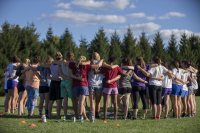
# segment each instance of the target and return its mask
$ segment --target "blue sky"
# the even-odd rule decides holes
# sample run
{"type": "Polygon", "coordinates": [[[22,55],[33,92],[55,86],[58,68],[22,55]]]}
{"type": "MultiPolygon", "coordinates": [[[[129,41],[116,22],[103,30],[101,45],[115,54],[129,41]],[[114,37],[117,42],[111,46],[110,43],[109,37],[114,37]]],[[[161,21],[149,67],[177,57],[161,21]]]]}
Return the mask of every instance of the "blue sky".
{"type": "Polygon", "coordinates": [[[70,31],[73,35],[75,41],[78,45],[81,37],[86,38],[88,42],[90,42],[100,27],[104,28],[108,37],[116,30],[122,38],[128,27],[130,27],[137,38],[143,30],[146,32],[150,40],[157,31],[160,31],[166,43],[171,33],[175,33],[178,40],[183,32],[189,35],[193,33],[200,36],[200,14],[199,16],[200,9],[198,8],[200,4],[197,0],[2,0],[0,3],[0,25],[6,21],[12,24],[18,24],[21,26],[25,26],[29,23],[33,22],[37,28],[37,31],[40,35],[40,39],[44,39],[48,28],[50,25],[53,29],[54,34],[59,36],[63,33],[65,28],[69,28],[70,31]]]}

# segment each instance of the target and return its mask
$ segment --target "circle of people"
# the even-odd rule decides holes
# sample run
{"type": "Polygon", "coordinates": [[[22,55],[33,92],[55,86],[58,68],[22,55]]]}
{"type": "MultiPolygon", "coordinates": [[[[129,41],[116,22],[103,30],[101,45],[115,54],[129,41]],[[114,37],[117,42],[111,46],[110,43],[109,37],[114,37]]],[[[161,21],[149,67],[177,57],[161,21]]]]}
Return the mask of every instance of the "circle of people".
{"type": "Polygon", "coordinates": [[[60,52],[57,52],[54,61],[50,56],[45,63],[39,63],[39,56],[34,56],[31,60],[25,59],[21,64],[18,57],[14,56],[10,64],[8,64],[4,74],[5,78],[4,88],[5,92],[5,112],[9,114],[14,113],[17,107],[19,116],[25,116],[24,108],[27,107],[29,119],[34,115],[34,108],[36,105],[37,97],[40,97],[39,107],[38,108],[40,116],[45,115],[50,119],[52,118],[52,108],[55,100],[56,102],[56,110],[57,114],[55,117],[61,119],[61,110],[63,107],[64,115],[63,119],[66,120],[68,111],[68,99],[71,99],[74,113],[73,118],[74,123],[79,119],[82,123],[87,118],[85,106],[86,99],[89,95],[90,107],[89,120],[93,122],[100,117],[100,103],[102,95],[103,97],[103,120],[108,120],[108,109],[110,102],[113,107],[113,116],[116,121],[118,114],[118,107],[123,111],[123,119],[127,119],[130,111],[129,106],[129,100],[132,104],[132,119],[138,119],[138,104],[141,98],[143,109],[142,118],[146,118],[147,110],[152,109],[152,117],[150,118],[157,120],[161,118],[161,114],[163,109],[163,118],[168,118],[168,115],[171,101],[174,118],[187,117],[185,116],[191,117],[195,115],[196,111],[196,107],[195,94],[198,88],[197,79],[197,74],[198,70],[188,61],[180,61],[175,60],[172,64],[164,63],[158,57],[154,57],[151,64],[146,64],[141,56],[135,59],[135,65],[132,64],[131,60],[125,57],[120,61],[122,62],[121,66],[115,64],[115,58],[111,56],[106,63],[97,52],[93,53],[91,60],[87,60],[85,56],[80,56],[76,61],[74,54],[71,52],[66,53],[65,60],[60,52]]]}

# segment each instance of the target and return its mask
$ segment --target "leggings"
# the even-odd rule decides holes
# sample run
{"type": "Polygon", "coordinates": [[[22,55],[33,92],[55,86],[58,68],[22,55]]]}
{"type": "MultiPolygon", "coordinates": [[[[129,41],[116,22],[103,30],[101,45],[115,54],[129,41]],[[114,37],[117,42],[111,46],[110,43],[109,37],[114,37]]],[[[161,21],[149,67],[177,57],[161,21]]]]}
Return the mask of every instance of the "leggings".
{"type": "Polygon", "coordinates": [[[141,96],[142,103],[143,105],[143,109],[147,109],[146,93],[146,91],[145,87],[137,86],[133,86],[132,92],[133,96],[133,100],[134,106],[133,104],[133,109],[138,109],[138,103],[141,96]]]}
{"type": "Polygon", "coordinates": [[[28,98],[27,103],[27,108],[28,112],[33,112],[34,110],[35,105],[37,97],[39,96],[39,92],[38,89],[34,88],[30,86],[27,86],[27,94],[28,98]]]}
{"type": "Polygon", "coordinates": [[[161,104],[162,98],[161,97],[162,91],[162,87],[161,86],[149,85],[149,89],[150,99],[152,103],[152,104],[156,104],[157,105],[161,104]]]}

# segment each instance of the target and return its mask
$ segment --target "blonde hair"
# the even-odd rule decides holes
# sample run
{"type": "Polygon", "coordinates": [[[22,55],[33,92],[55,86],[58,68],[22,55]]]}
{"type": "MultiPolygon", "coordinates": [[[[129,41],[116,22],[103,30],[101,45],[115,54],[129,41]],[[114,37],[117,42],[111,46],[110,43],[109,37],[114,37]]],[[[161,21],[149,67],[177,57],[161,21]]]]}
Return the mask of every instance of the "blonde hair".
{"type": "Polygon", "coordinates": [[[85,56],[80,56],[79,61],[79,62],[83,62],[87,60],[85,56]]]}
{"type": "Polygon", "coordinates": [[[94,52],[92,56],[92,57],[94,60],[98,60],[99,61],[101,59],[99,53],[95,52],[94,52]]]}

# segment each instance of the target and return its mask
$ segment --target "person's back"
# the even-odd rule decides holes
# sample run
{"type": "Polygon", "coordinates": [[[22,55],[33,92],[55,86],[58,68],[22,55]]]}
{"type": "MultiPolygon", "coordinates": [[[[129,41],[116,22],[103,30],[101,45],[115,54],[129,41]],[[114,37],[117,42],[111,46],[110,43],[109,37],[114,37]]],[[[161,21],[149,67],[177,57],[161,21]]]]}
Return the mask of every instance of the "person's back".
{"type": "MultiPolygon", "coordinates": [[[[120,67],[117,67],[112,69],[104,68],[102,70],[102,74],[104,74],[105,78],[104,77],[104,81],[107,81],[112,79],[118,76],[119,75],[121,75],[123,73],[120,67]]],[[[115,81],[111,83],[104,82],[103,85],[105,88],[113,88],[117,87],[117,82],[115,81]]]]}

